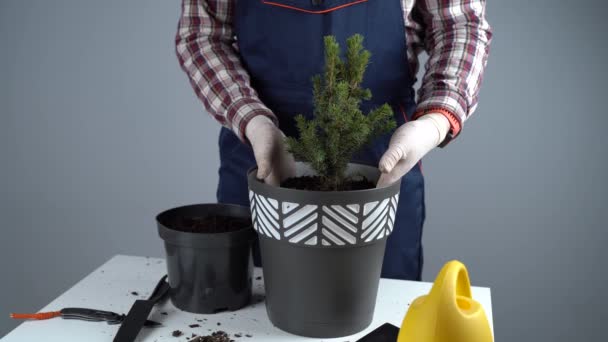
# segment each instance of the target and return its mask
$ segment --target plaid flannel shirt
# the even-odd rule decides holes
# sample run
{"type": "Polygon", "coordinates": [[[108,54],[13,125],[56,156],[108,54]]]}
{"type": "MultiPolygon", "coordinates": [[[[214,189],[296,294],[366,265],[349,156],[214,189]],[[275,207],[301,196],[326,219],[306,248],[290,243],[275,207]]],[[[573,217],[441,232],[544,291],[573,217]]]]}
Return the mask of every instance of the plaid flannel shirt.
{"type": "MultiPolygon", "coordinates": [[[[401,0],[403,9],[410,71],[416,74],[419,66],[418,55],[424,49],[429,55],[418,96],[415,118],[430,112],[439,112],[448,118],[452,127],[447,141],[458,135],[464,122],[474,111],[478,102],[478,94],[487,61],[492,34],[491,29],[485,18],[485,0],[401,0]]],[[[255,90],[251,87],[249,75],[241,63],[232,28],[235,0],[183,0],[182,11],[176,36],[176,50],[180,65],[187,74],[197,95],[202,101],[206,110],[219,122],[233,131],[242,141],[246,141],[245,130],[247,123],[256,115],[264,115],[276,122],[276,116],[259,99],[255,90]]]]}

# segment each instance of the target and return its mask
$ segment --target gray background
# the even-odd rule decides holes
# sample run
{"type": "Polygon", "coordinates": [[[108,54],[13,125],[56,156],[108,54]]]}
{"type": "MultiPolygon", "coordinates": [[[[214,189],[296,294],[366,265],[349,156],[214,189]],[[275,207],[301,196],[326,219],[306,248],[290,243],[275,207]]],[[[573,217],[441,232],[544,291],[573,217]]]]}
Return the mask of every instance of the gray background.
{"type": "MultiPolygon", "coordinates": [[[[214,201],[218,161],[216,142],[218,125],[205,114],[177,63],[172,44],[180,5],[175,1],[31,1],[0,1],[0,216],[4,234],[0,241],[0,337],[16,325],[6,317],[9,310],[35,311],[116,253],[162,256],[161,244],[155,233],[154,215],[162,209],[186,203],[214,201]]],[[[487,14],[496,33],[478,112],[467,124],[461,137],[446,149],[435,151],[425,159],[428,217],[424,238],[426,250],[425,280],[431,281],[445,261],[455,258],[467,263],[474,284],[492,287],[497,341],[599,341],[608,336],[602,325],[608,317],[606,242],[608,169],[605,136],[608,123],[605,105],[607,43],[606,7],[599,1],[588,1],[583,8],[572,2],[514,0],[490,2],[487,14]]]]}

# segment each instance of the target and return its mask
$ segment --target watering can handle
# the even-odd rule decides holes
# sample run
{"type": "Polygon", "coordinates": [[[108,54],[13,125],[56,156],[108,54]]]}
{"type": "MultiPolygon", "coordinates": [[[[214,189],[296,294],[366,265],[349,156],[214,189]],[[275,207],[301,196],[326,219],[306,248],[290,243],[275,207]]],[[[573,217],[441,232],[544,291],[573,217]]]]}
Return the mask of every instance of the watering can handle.
{"type": "Polygon", "coordinates": [[[436,280],[433,286],[429,297],[439,299],[448,302],[455,303],[458,297],[464,297],[468,299],[472,299],[471,288],[468,272],[464,264],[455,260],[449,262],[443,267],[436,280]]]}
{"type": "Polygon", "coordinates": [[[398,338],[398,342],[492,342],[493,338],[490,326],[481,305],[472,298],[470,282],[466,267],[458,261],[450,261],[442,269],[438,275],[429,294],[418,298],[412,302],[404,319],[398,338]]]}

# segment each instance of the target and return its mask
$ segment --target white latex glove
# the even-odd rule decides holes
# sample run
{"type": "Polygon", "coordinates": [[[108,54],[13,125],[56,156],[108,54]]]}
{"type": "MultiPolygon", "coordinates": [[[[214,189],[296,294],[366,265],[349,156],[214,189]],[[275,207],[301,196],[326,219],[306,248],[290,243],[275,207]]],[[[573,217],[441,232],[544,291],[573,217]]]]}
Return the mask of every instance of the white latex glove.
{"type": "Polygon", "coordinates": [[[287,152],[284,140],[284,135],[271,119],[262,115],[258,115],[251,120],[247,125],[245,134],[253,149],[255,158],[258,168],[257,175],[258,179],[262,179],[267,183],[276,186],[283,180],[290,177],[295,176],[295,162],[293,156],[287,152]]]}
{"type": "Polygon", "coordinates": [[[379,163],[379,168],[382,173],[378,181],[377,187],[381,187],[389,185],[399,179],[415,166],[418,161],[431,150],[440,144],[445,138],[450,128],[450,124],[447,118],[441,114],[437,113],[430,113],[420,117],[416,120],[408,122],[399,127],[392,136],[387,150],[382,157],[379,163]]]}

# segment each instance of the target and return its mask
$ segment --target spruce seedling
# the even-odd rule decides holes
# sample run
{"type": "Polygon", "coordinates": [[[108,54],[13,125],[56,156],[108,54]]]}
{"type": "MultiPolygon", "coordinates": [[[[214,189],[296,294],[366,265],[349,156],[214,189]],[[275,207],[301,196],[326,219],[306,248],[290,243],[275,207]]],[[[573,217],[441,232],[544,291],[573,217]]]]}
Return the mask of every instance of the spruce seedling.
{"type": "Polygon", "coordinates": [[[342,60],[340,47],[334,36],[324,36],[325,56],[325,68],[324,73],[313,77],[313,118],[308,120],[301,114],[295,118],[299,134],[299,138],[291,137],[286,138],[287,147],[297,160],[308,163],[320,178],[322,190],[339,190],[345,181],[349,179],[346,174],[347,167],[354,154],[375,138],[396,128],[391,107],[386,103],[364,115],[360,108],[361,102],[372,98],[371,90],[360,87],[370,59],[370,52],[363,48],[363,36],[356,34],[347,39],[347,48],[344,61],[342,60]]]}

